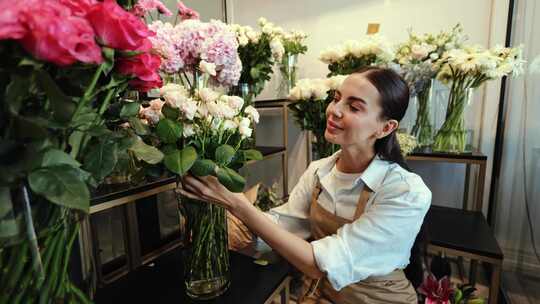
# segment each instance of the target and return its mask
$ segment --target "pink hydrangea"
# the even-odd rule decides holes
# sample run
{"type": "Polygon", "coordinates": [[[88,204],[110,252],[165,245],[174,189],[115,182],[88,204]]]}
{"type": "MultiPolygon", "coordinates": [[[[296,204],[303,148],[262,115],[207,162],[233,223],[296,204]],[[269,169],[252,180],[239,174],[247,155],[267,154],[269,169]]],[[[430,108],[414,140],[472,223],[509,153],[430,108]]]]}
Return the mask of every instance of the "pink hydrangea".
{"type": "Polygon", "coordinates": [[[235,33],[223,22],[214,20],[208,23],[205,23],[198,20],[186,20],[181,22],[174,27],[170,24],[157,21],[150,25],[151,30],[157,33],[155,36],[150,38],[152,42],[154,50],[162,56],[162,63],[161,68],[165,73],[172,74],[183,72],[193,72],[198,66],[200,61],[204,60],[215,65],[216,73],[211,79],[215,84],[229,86],[237,84],[240,77],[242,67],[240,59],[237,52],[238,45],[235,33]]]}

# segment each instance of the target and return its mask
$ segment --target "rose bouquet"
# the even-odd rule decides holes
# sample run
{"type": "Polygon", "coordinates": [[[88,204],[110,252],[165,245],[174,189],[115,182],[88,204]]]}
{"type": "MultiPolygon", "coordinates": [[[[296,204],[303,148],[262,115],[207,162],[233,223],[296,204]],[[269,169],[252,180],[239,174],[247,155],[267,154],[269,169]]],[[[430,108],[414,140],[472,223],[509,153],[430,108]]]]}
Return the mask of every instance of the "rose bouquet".
{"type": "Polygon", "coordinates": [[[290,92],[288,99],[293,101],[289,106],[295,120],[302,130],[312,131],[314,138],[313,147],[314,149],[315,159],[329,156],[336,151],[338,147],[326,141],[324,135],[326,128],[326,109],[328,105],[332,100],[334,96],[333,91],[339,88],[346,76],[340,75],[325,79],[300,79],[297,84],[290,92]]]}
{"type": "Polygon", "coordinates": [[[384,36],[376,34],[374,35],[368,35],[358,41],[353,40],[349,40],[341,45],[330,47],[322,52],[319,57],[319,60],[328,65],[330,72],[328,76],[343,75],[347,75],[365,66],[376,65],[385,65],[393,61],[395,57],[394,49],[384,36]]]}
{"type": "Polygon", "coordinates": [[[451,286],[453,285],[448,277],[444,277],[438,280],[431,272],[424,280],[418,290],[419,295],[425,304],[484,304],[486,300],[474,296],[475,288],[470,285],[460,285],[455,288],[451,286]]]}
{"type": "Polygon", "coordinates": [[[79,230],[80,219],[89,208],[89,187],[96,187],[116,166],[118,153],[130,149],[139,156],[146,146],[137,146],[134,138],[110,128],[105,113],[115,104],[126,114],[133,107],[120,102],[117,96],[129,87],[143,91],[162,85],[157,70],[159,58],[149,53],[151,32],[141,20],[125,10],[114,1],[24,0],[15,2],[2,0],[0,22],[0,92],[3,100],[0,106],[0,159],[0,194],[2,203],[0,207],[0,260],[4,261],[0,267],[0,303],[89,302],[86,296],[70,279],[68,273],[71,250],[79,230]]]}

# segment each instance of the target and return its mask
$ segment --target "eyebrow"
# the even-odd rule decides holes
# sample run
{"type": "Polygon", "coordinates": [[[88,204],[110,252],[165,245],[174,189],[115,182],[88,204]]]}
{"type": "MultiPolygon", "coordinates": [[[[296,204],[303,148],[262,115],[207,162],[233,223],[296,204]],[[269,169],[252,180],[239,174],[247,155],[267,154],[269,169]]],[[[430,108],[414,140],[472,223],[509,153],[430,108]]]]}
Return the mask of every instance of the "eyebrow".
{"type": "Polygon", "coordinates": [[[349,100],[352,102],[358,102],[362,103],[362,104],[367,106],[367,102],[363,99],[359,97],[353,96],[349,96],[348,99],[349,100]]]}
{"type": "MultiPolygon", "coordinates": [[[[367,102],[362,98],[355,96],[349,96],[348,99],[349,100],[352,102],[359,102],[364,105],[367,106],[367,102]]],[[[335,93],[340,95],[341,97],[342,93],[338,90],[336,88],[335,93]]]]}

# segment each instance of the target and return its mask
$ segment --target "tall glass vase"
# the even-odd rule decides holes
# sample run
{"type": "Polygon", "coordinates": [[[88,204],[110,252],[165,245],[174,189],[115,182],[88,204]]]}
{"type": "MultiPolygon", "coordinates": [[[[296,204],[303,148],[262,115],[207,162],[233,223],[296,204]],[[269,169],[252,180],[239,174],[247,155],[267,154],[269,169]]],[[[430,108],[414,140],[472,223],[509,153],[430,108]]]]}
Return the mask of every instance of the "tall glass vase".
{"type": "Polygon", "coordinates": [[[418,92],[417,97],[417,114],[415,123],[412,129],[411,134],[417,138],[417,142],[419,147],[425,147],[431,145],[433,136],[433,129],[431,115],[431,102],[433,94],[433,90],[434,80],[432,79],[426,87],[422,91],[418,92]]]}
{"type": "Polygon", "coordinates": [[[298,58],[298,54],[285,54],[280,65],[280,69],[282,77],[282,80],[279,87],[279,94],[284,97],[288,96],[291,89],[295,86],[296,82],[297,64],[298,58]]]}
{"type": "Polygon", "coordinates": [[[432,148],[434,151],[456,153],[470,152],[472,150],[471,146],[467,144],[471,135],[465,128],[465,124],[464,115],[466,107],[471,103],[473,97],[474,89],[472,88],[463,88],[461,85],[454,83],[450,91],[445,121],[435,136],[432,148]]]}
{"type": "Polygon", "coordinates": [[[202,202],[182,197],[181,202],[186,213],[187,223],[186,231],[187,235],[187,248],[184,261],[185,279],[186,292],[191,298],[196,299],[205,300],[214,298],[224,293],[228,288],[230,284],[230,275],[226,212],[224,208],[207,202],[202,202]]]}

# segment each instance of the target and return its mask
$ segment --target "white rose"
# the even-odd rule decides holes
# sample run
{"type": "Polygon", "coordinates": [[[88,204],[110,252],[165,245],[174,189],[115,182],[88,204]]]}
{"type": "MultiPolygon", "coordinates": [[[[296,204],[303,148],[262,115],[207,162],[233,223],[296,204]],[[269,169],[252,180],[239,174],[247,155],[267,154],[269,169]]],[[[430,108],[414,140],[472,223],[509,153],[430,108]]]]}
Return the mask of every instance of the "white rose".
{"type": "Polygon", "coordinates": [[[294,101],[300,100],[301,98],[301,90],[298,86],[294,86],[289,92],[288,99],[294,101]]]}
{"type": "Polygon", "coordinates": [[[412,57],[418,60],[422,60],[424,58],[428,55],[428,48],[423,45],[420,45],[416,44],[411,47],[412,57]]]}
{"type": "Polygon", "coordinates": [[[250,122],[249,118],[245,117],[241,119],[238,125],[239,131],[239,132],[242,136],[242,138],[246,138],[251,136],[252,132],[252,129],[249,127],[251,122],[250,122]]]}
{"type": "Polygon", "coordinates": [[[347,75],[338,75],[331,77],[326,80],[328,88],[334,90],[338,90],[341,86],[347,75]]]}
{"type": "Polygon", "coordinates": [[[203,88],[198,91],[198,94],[202,101],[206,103],[210,103],[216,101],[219,97],[219,93],[216,92],[209,88],[203,88]]]}
{"type": "Polygon", "coordinates": [[[238,42],[240,46],[245,46],[249,43],[249,39],[244,35],[243,35],[238,38],[238,42]]]}
{"type": "Polygon", "coordinates": [[[283,56],[285,52],[284,46],[283,45],[280,39],[276,38],[275,38],[271,40],[270,44],[272,55],[275,60],[279,62],[281,62],[283,56]]]}
{"type": "Polygon", "coordinates": [[[201,60],[199,64],[199,69],[204,73],[206,73],[212,76],[216,76],[216,71],[215,69],[216,67],[214,63],[210,63],[205,61],[206,60],[201,60]]]}
{"type": "Polygon", "coordinates": [[[274,29],[272,25],[273,24],[268,23],[263,26],[262,27],[262,32],[269,35],[273,33],[274,29]]]}
{"type": "Polygon", "coordinates": [[[207,117],[209,113],[208,109],[207,104],[203,103],[199,103],[197,109],[197,116],[201,118],[207,117]]]}
{"type": "Polygon", "coordinates": [[[256,123],[259,123],[259,120],[260,116],[257,110],[252,106],[247,106],[244,111],[250,118],[250,119],[256,123]]]}
{"type": "Polygon", "coordinates": [[[257,43],[259,38],[257,32],[253,30],[249,30],[247,31],[246,32],[246,37],[251,41],[255,43],[257,43]]]}
{"type": "Polygon", "coordinates": [[[263,17],[260,17],[257,22],[260,27],[262,27],[266,24],[268,23],[267,19],[263,17]]]}
{"type": "Polygon", "coordinates": [[[188,138],[195,134],[195,130],[193,125],[191,124],[184,124],[183,129],[183,136],[184,138],[188,138]]]}
{"type": "Polygon", "coordinates": [[[187,101],[181,104],[179,108],[184,115],[188,120],[193,120],[198,110],[198,105],[196,101],[192,99],[188,99],[187,101]]]}
{"type": "Polygon", "coordinates": [[[188,99],[187,95],[184,94],[184,92],[177,90],[173,90],[175,91],[167,91],[163,96],[164,99],[167,104],[173,107],[178,107],[188,99]]]}
{"type": "Polygon", "coordinates": [[[160,88],[160,95],[163,96],[167,93],[171,91],[175,91],[186,92],[187,95],[187,91],[182,85],[173,83],[167,83],[167,84],[160,88]]]}
{"type": "Polygon", "coordinates": [[[225,119],[223,126],[224,130],[234,130],[238,127],[236,123],[232,120],[228,120],[230,119],[226,120],[225,119]]]}
{"type": "Polygon", "coordinates": [[[238,112],[242,107],[244,103],[244,101],[241,97],[235,96],[231,96],[223,95],[227,97],[226,99],[226,103],[233,109],[238,112]]]}

